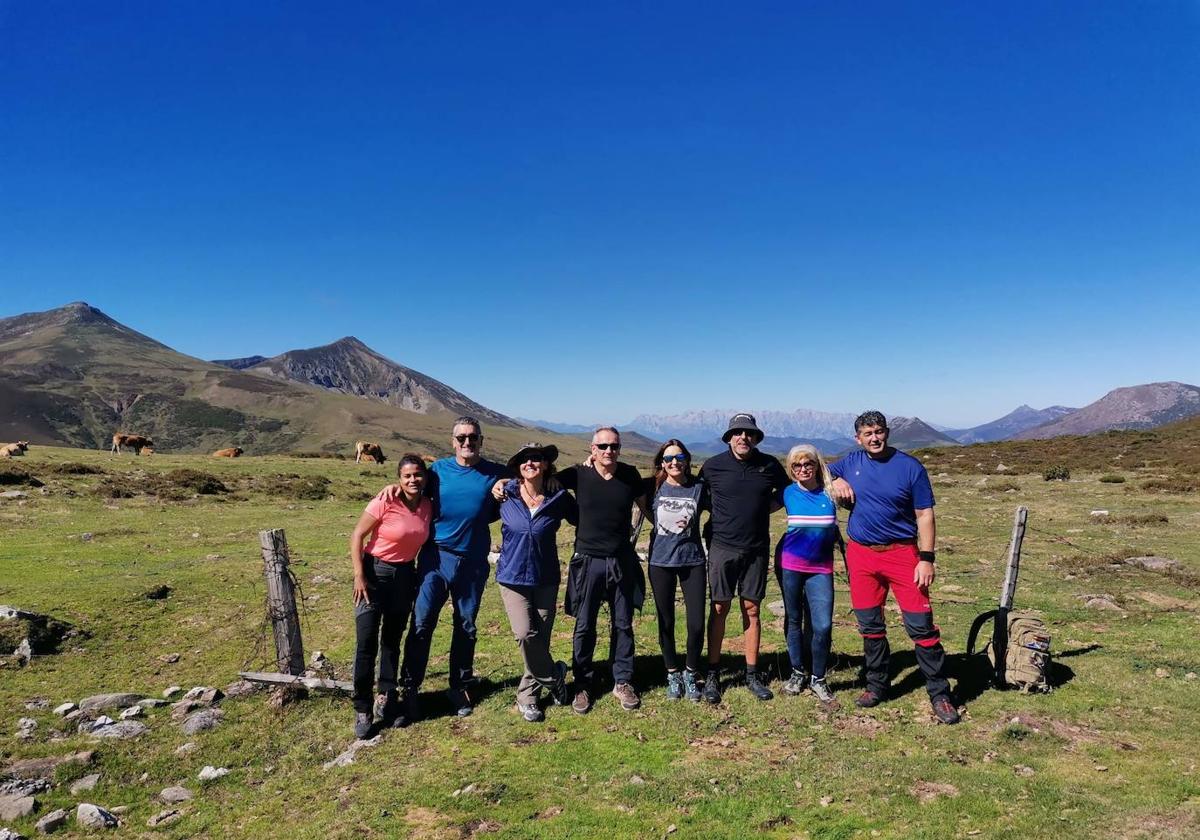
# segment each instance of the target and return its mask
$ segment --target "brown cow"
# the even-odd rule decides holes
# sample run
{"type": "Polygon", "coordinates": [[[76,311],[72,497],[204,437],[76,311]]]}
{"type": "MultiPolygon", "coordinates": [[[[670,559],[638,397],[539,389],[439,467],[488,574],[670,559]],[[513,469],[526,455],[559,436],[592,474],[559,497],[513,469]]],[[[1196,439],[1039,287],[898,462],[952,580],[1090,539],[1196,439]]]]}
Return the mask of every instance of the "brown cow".
{"type": "Polygon", "coordinates": [[[215,451],[211,457],[219,457],[234,458],[239,457],[243,454],[243,450],[239,447],[233,447],[215,451]]]}
{"type": "Polygon", "coordinates": [[[15,443],[0,445],[0,457],[7,458],[22,456],[28,449],[28,441],[19,441],[15,443]]]}
{"type": "Polygon", "coordinates": [[[154,450],[153,447],[143,447],[139,454],[139,455],[144,456],[150,456],[154,454],[154,450]]]}
{"type": "Polygon", "coordinates": [[[141,454],[142,449],[148,447],[153,448],[154,445],[152,439],[141,435],[118,433],[113,433],[111,453],[120,454],[122,446],[133,449],[137,454],[141,454]]]}
{"type": "Polygon", "coordinates": [[[359,441],[355,444],[356,450],[356,457],[355,462],[358,463],[365,461],[383,464],[386,460],[379,443],[359,441]]]}

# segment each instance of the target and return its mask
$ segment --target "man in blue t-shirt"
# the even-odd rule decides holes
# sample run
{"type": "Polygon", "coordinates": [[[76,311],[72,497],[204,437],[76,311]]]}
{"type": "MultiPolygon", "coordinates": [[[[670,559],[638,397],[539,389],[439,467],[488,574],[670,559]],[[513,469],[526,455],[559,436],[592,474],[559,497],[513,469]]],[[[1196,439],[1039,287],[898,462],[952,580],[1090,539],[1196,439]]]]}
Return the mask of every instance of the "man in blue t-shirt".
{"type": "Polygon", "coordinates": [[[925,677],[934,715],[946,725],[960,720],[945,675],[945,654],[929,601],[929,588],[935,577],[935,539],[934,498],[926,469],[914,458],[889,446],[887,420],[879,411],[867,411],[855,420],[855,437],[861,448],[829,466],[834,480],[830,489],[834,499],[851,507],[847,528],[849,539],[846,551],[851,600],[864,646],[867,689],[855,700],[860,707],[872,707],[886,699],[889,681],[889,652],[883,608],[889,589],[894,593],[907,633],[914,642],[917,662],[925,677]]]}
{"type": "Polygon", "coordinates": [[[453,424],[451,442],[455,456],[436,460],[430,467],[426,493],[434,502],[433,539],[437,551],[423,551],[417,566],[418,586],[400,674],[402,693],[398,714],[379,715],[402,726],[414,722],[419,716],[416,699],[427,669],[433,634],[442,608],[449,598],[453,606],[453,629],[449,658],[449,701],[458,716],[467,716],[473,711],[473,663],[477,632],[475,623],[489,572],[490,522],[497,518],[497,504],[490,493],[495,482],[509,474],[504,466],[481,458],[483,436],[480,422],[472,417],[460,417],[453,424]]]}

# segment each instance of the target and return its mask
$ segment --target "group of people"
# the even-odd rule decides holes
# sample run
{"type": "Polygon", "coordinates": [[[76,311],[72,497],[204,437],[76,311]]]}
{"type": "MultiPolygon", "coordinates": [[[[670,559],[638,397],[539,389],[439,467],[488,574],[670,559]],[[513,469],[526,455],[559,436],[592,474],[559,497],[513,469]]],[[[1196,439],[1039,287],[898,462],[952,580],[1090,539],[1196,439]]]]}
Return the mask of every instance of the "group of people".
{"type": "Polygon", "coordinates": [[[518,712],[529,722],[544,720],[542,695],[583,715],[592,709],[599,688],[594,657],[600,607],[609,606],[613,695],[626,711],[641,706],[634,679],[634,612],[644,605],[647,574],[655,605],[668,698],[720,703],[722,690],[721,657],[728,615],[737,596],[744,631],[745,687],[760,701],[774,696],[759,668],[760,610],[772,564],[784,599],[786,640],[791,673],[779,690],[795,696],[808,689],[824,705],[837,703],[826,679],[832,638],[834,549],[842,548],[849,575],[851,600],[864,646],[866,687],[854,702],[870,708],[888,697],[889,651],[882,608],[889,591],[894,592],[938,721],[949,724],[959,720],[945,675],[945,657],[927,594],[935,574],[934,499],[927,473],[918,460],[889,446],[886,417],[870,410],[855,420],[856,451],[830,465],[810,444],[792,447],[784,464],[757,449],[764,436],[752,414],[734,414],[722,439],[729,447],[694,471],[691,454],[681,440],[668,440],[655,454],[651,478],[620,460],[620,432],[608,426],[594,431],[587,461],[558,471],[556,446],[528,443],[503,465],[482,458],[483,434],[479,420],[461,416],[451,430],[454,455],[426,466],[418,455],[404,455],[398,464],[398,481],[370,500],[351,537],[357,645],[354,670],[355,735],[364,738],[376,725],[404,726],[420,718],[418,698],[438,617],[447,599],[454,605],[448,696],[457,715],[470,715],[476,700],[473,667],[477,615],[489,573],[490,523],[499,518],[503,539],[495,579],[525,667],[516,695],[518,712]],[[575,527],[574,549],[568,563],[564,611],[574,619],[570,688],[566,663],[556,660],[549,649],[562,574],[556,534],[564,521],[575,527]],[[652,526],[645,573],[633,546],[635,510],[652,526]],[[776,546],[770,545],[769,518],[783,506],[789,525],[776,546]],[[684,656],[680,659],[675,633],[677,591],[684,599],[684,656]],[[845,542],[838,528],[837,506],[850,508],[845,542]]]}

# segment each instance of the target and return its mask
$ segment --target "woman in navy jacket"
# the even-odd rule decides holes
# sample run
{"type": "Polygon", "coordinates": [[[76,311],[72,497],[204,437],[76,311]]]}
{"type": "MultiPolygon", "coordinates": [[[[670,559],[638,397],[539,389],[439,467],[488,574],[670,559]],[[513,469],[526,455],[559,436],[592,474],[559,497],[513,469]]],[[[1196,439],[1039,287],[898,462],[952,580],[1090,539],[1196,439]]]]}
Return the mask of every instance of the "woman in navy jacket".
{"type": "Polygon", "coordinates": [[[496,575],[505,609],[524,661],[525,670],[517,691],[517,707],[526,721],[535,722],[545,719],[537,700],[542,687],[546,688],[557,705],[569,703],[565,679],[566,665],[553,659],[549,650],[561,574],[556,543],[557,532],[563,519],[574,525],[579,520],[576,500],[555,480],[553,463],[558,455],[557,446],[529,443],[507,462],[519,477],[506,483],[500,509],[502,544],[496,575]]]}

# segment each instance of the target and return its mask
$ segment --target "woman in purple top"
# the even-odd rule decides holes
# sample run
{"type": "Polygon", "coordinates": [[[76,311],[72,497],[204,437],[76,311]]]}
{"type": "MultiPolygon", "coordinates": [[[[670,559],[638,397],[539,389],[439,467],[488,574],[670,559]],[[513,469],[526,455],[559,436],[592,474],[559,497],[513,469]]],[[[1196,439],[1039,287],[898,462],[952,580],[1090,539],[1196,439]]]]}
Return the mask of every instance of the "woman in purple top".
{"type": "Polygon", "coordinates": [[[823,704],[834,704],[834,698],[824,679],[830,650],[834,594],[833,587],[833,548],[841,539],[837,524],[836,507],[827,490],[831,483],[829,471],[818,450],[809,444],[800,444],[789,451],[785,464],[795,482],[784,490],[783,499],[789,526],[776,547],[776,573],[784,596],[785,614],[785,633],[792,673],[781,689],[785,694],[799,695],[807,685],[823,704]]]}
{"type": "Polygon", "coordinates": [[[564,705],[569,702],[565,680],[566,664],[552,659],[550,644],[561,574],[555,536],[563,519],[574,525],[578,520],[578,504],[555,477],[553,463],[558,455],[557,447],[530,443],[521,448],[508,462],[508,468],[519,476],[504,485],[504,498],[500,505],[502,545],[496,573],[503,603],[524,662],[524,673],[517,690],[517,708],[527,722],[538,722],[545,718],[537,699],[542,688],[547,689],[556,705],[564,705]]]}

